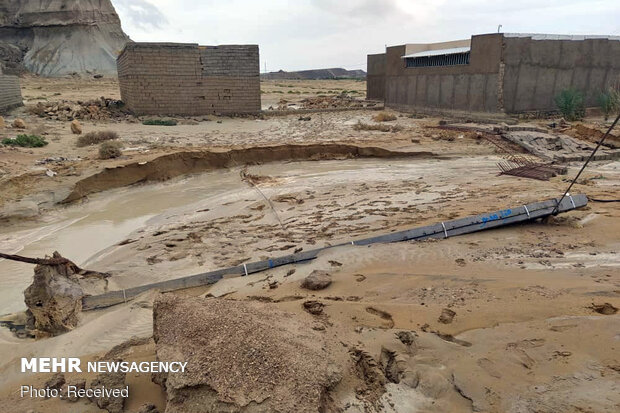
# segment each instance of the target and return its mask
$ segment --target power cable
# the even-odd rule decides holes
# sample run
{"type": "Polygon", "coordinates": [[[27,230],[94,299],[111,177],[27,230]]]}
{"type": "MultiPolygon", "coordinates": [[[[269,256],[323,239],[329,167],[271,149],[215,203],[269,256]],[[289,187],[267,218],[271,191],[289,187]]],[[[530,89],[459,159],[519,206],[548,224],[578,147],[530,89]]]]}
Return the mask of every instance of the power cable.
{"type": "Polygon", "coordinates": [[[556,215],[560,204],[563,200],[569,193],[572,187],[578,179],[588,164],[593,158],[595,154],[604,141],[614,128],[620,119],[620,112],[615,120],[604,135],[600,140],[576,176],[572,181],[562,196],[557,203],[556,206],[552,212],[552,215],[556,215]]]}

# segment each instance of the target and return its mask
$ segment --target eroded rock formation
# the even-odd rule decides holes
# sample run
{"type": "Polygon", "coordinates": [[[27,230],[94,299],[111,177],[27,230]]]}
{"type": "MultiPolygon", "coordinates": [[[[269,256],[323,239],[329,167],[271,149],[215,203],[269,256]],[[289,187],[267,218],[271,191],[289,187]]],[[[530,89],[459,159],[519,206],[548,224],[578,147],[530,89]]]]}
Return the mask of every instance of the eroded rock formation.
{"type": "Polygon", "coordinates": [[[122,30],[119,18],[110,0],[0,0],[0,60],[4,62],[7,73],[14,73],[26,70],[44,76],[59,76],[76,73],[116,74],[116,57],[129,39],[122,30]]]}

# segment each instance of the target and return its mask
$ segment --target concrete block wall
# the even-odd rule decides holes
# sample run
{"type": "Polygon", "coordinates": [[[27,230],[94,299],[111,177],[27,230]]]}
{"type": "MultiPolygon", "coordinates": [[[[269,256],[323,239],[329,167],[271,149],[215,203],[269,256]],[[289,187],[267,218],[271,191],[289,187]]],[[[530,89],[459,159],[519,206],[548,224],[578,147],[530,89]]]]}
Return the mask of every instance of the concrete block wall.
{"type": "Polygon", "coordinates": [[[402,57],[408,53],[407,45],[388,47],[386,53],[385,106],[406,110],[442,109],[478,112],[497,112],[500,105],[499,98],[500,86],[499,65],[502,49],[501,34],[472,36],[470,64],[452,66],[407,68],[402,57]]]}
{"type": "MultiPolygon", "coordinates": [[[[407,68],[402,57],[411,51],[411,45],[387,47],[385,57],[385,79],[382,92],[379,76],[369,82],[367,88],[369,95],[378,96],[383,92],[386,106],[404,110],[413,109],[441,109],[477,112],[497,112],[514,113],[530,111],[556,111],[555,97],[562,90],[571,87],[584,93],[586,106],[597,106],[598,94],[610,87],[620,88],[620,38],[601,38],[582,36],[563,36],[491,34],[471,37],[470,65],[407,68]]],[[[380,55],[368,55],[368,72],[379,66],[375,61],[380,55]]]]}
{"type": "Polygon", "coordinates": [[[598,94],[612,86],[619,86],[620,76],[620,39],[616,39],[561,36],[550,38],[521,35],[505,35],[503,40],[504,46],[502,61],[504,66],[503,97],[503,107],[506,112],[543,111],[557,110],[554,98],[564,89],[575,88],[583,93],[586,106],[597,106],[598,94]]]}
{"type": "Polygon", "coordinates": [[[3,74],[0,67],[0,113],[3,113],[15,107],[22,106],[23,104],[19,79],[17,76],[11,76],[3,74]]]}
{"type": "Polygon", "coordinates": [[[381,54],[367,55],[367,91],[366,95],[368,99],[379,100],[384,100],[385,96],[385,79],[386,53],[381,54]]]}
{"type": "Polygon", "coordinates": [[[256,113],[261,110],[260,95],[259,62],[258,45],[200,46],[195,44],[153,43],[129,43],[120,55],[117,62],[121,98],[133,112],[143,115],[191,115],[249,113],[256,113]]]}

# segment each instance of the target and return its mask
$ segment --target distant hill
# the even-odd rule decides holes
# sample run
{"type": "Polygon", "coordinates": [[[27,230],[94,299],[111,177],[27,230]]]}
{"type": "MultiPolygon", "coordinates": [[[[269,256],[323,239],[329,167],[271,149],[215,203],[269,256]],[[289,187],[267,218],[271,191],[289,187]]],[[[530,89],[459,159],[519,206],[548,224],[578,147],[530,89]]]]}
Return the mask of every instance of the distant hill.
{"type": "Polygon", "coordinates": [[[319,69],[288,72],[281,70],[276,72],[272,72],[261,74],[261,79],[274,80],[283,80],[287,79],[291,80],[298,79],[310,80],[323,79],[356,78],[362,79],[366,77],[366,72],[362,70],[347,70],[343,68],[331,68],[327,69],[319,69]]]}

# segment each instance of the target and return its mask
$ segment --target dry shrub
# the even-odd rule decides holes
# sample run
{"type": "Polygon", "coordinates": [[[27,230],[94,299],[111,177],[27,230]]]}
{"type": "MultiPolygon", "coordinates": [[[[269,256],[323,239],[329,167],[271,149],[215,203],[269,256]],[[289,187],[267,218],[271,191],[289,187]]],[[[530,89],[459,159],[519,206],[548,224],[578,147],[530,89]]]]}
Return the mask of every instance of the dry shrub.
{"type": "Polygon", "coordinates": [[[107,130],[109,131],[90,132],[77,138],[76,146],[81,147],[95,145],[107,141],[119,139],[119,135],[116,132],[107,130]]]}
{"type": "Polygon", "coordinates": [[[379,112],[379,113],[374,116],[373,115],[373,120],[377,122],[384,122],[393,121],[397,119],[398,118],[394,115],[390,114],[386,112],[379,112]]]}
{"type": "Polygon", "coordinates": [[[99,148],[99,155],[100,159],[108,159],[117,158],[122,155],[122,150],[123,146],[120,142],[116,141],[106,141],[101,144],[99,148]]]}
{"type": "Polygon", "coordinates": [[[372,124],[366,124],[359,121],[353,126],[354,130],[367,130],[371,131],[392,132],[397,132],[403,130],[402,126],[398,125],[394,125],[372,124]]]}

